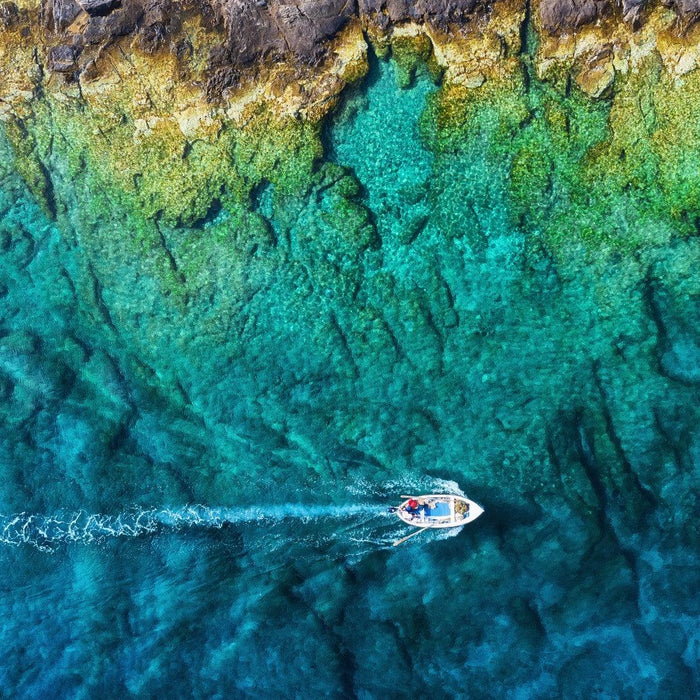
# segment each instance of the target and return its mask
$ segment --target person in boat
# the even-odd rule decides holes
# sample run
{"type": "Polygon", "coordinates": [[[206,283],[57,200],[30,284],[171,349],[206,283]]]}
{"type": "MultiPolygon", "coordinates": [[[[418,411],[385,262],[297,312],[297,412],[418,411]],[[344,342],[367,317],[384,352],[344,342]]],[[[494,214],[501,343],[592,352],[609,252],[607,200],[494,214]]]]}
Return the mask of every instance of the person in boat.
{"type": "Polygon", "coordinates": [[[424,499],[420,498],[418,501],[418,511],[423,517],[427,517],[429,515],[432,505],[424,499]]]}
{"type": "Polygon", "coordinates": [[[404,509],[411,517],[413,519],[417,517],[425,518],[429,515],[432,505],[421,498],[417,500],[412,498],[407,503],[404,509]]]}
{"type": "Polygon", "coordinates": [[[419,503],[416,499],[409,499],[404,508],[405,512],[409,514],[412,519],[418,516],[419,512],[420,512],[419,503]]]}
{"type": "Polygon", "coordinates": [[[425,517],[428,513],[429,507],[423,499],[416,500],[415,498],[410,498],[403,508],[413,520],[419,517],[425,517]]]}

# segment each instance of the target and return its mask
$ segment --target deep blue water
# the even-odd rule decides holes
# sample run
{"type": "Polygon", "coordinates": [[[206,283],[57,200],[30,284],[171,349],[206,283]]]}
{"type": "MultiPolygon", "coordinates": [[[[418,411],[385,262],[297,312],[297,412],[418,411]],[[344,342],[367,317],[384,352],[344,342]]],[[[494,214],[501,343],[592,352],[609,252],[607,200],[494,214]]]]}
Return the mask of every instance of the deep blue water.
{"type": "Polygon", "coordinates": [[[187,277],[188,304],[162,292],[150,258],[134,258],[115,235],[130,230],[130,215],[114,210],[84,222],[71,182],[57,180],[57,197],[68,203],[67,214],[52,223],[31,199],[16,173],[6,144],[0,166],[0,471],[2,695],[15,698],[134,697],[405,697],[410,694],[479,698],[698,697],[700,652],[698,538],[700,251],[698,239],[677,239],[627,255],[593,255],[573,246],[566,261],[526,245],[530,233],[511,223],[504,171],[479,134],[459,152],[442,154],[440,174],[417,126],[427,96],[436,89],[423,75],[410,90],[398,90],[390,63],[377,63],[364,87],[349,95],[323,134],[328,156],[311,193],[300,198],[263,190],[244,235],[228,237],[233,220],[222,215],[202,229],[164,228],[163,236],[187,277]],[[407,531],[385,511],[402,493],[462,490],[485,506],[486,514],[463,531],[421,535],[397,548],[390,545],[407,531]],[[250,254],[243,239],[263,220],[282,242],[250,254]],[[205,262],[184,266],[194,250],[205,262]]]}

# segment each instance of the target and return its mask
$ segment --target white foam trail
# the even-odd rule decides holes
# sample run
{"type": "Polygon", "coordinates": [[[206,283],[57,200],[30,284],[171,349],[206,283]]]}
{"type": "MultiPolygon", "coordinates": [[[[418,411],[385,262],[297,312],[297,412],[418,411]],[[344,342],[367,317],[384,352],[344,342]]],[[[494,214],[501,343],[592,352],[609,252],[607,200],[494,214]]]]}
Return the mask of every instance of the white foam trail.
{"type": "Polygon", "coordinates": [[[286,503],[239,508],[211,507],[199,505],[185,506],[181,508],[134,510],[115,515],[89,513],[83,510],[72,513],[62,513],[51,516],[23,513],[0,517],[0,542],[10,545],[30,544],[43,551],[51,551],[56,545],[69,542],[98,543],[112,537],[134,537],[157,532],[165,528],[176,531],[188,527],[204,527],[217,529],[226,524],[265,523],[274,523],[289,519],[294,519],[304,522],[327,518],[336,519],[352,519],[360,515],[371,516],[383,514],[382,507],[376,504],[361,503],[349,505],[313,505],[286,503]]]}
{"type": "MultiPolygon", "coordinates": [[[[132,509],[116,515],[92,513],[82,510],[70,513],[62,512],[52,515],[19,513],[0,517],[0,543],[17,546],[27,543],[43,551],[53,551],[58,545],[71,542],[100,543],[109,538],[122,537],[137,537],[165,530],[176,531],[191,527],[218,529],[227,524],[261,523],[269,527],[287,520],[295,520],[306,523],[326,519],[345,520],[347,524],[334,523],[334,532],[346,541],[382,548],[391,546],[394,540],[403,535],[403,526],[397,525],[396,532],[386,533],[386,524],[380,524],[379,519],[386,519],[387,514],[384,506],[376,503],[361,502],[348,505],[314,505],[299,503],[285,503],[232,508],[197,505],[160,509],[132,509]]],[[[390,481],[380,485],[357,481],[349,489],[354,497],[375,498],[393,494],[390,500],[398,504],[398,493],[446,493],[465,495],[456,482],[430,477],[390,481]]],[[[440,539],[458,534],[461,528],[454,528],[436,535],[440,539]]],[[[314,536],[320,536],[316,527],[314,536]]],[[[393,522],[396,516],[388,516],[393,522]]]]}

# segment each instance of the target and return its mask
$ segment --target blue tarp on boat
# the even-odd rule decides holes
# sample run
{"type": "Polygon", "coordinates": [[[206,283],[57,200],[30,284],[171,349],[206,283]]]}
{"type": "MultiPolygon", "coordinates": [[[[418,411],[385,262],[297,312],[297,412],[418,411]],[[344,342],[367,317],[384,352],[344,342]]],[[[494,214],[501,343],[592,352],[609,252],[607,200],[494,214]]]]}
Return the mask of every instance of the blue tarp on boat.
{"type": "Polygon", "coordinates": [[[428,511],[428,515],[434,517],[445,516],[449,516],[450,512],[449,503],[445,502],[438,502],[435,506],[428,511]]]}

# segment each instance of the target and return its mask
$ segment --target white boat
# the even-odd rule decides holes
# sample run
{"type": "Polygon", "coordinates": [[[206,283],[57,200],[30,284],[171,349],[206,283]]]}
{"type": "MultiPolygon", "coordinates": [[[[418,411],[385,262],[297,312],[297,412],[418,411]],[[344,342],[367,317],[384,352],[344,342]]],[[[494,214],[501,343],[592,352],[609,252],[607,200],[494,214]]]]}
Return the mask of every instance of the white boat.
{"type": "Polygon", "coordinates": [[[407,524],[420,528],[444,528],[461,526],[471,522],[478,518],[485,511],[480,505],[465,497],[448,494],[429,494],[431,495],[416,496],[406,499],[395,511],[399,518],[407,524]]]}

